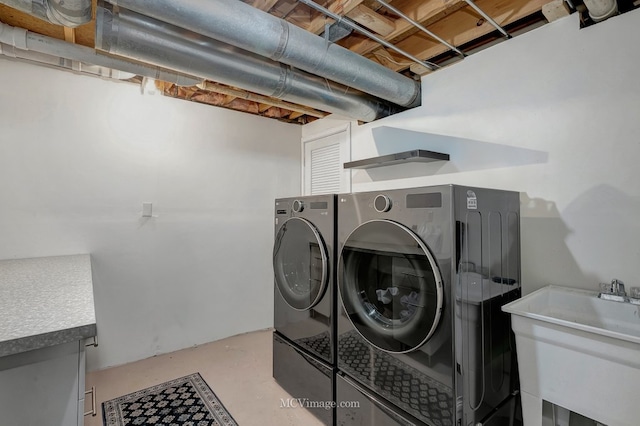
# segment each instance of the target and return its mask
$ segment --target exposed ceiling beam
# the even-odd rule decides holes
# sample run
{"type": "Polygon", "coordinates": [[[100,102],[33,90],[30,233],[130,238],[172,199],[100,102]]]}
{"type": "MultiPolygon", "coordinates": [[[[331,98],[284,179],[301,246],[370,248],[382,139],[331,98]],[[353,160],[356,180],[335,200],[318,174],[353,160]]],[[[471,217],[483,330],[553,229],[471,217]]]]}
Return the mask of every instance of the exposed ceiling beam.
{"type": "Polygon", "coordinates": [[[296,0],[288,0],[277,3],[276,7],[270,12],[281,18],[285,18],[291,14],[300,4],[296,0]]]}
{"type": "MultiPolygon", "coordinates": [[[[494,27],[486,21],[470,7],[449,16],[432,25],[429,29],[454,45],[459,46],[495,31],[494,27]]],[[[479,0],[475,3],[480,7],[499,24],[503,27],[541,10],[542,6],[549,0],[511,0],[507,2],[493,2],[489,0],[479,0]]],[[[426,35],[420,33],[412,36],[397,44],[398,47],[422,59],[427,60],[448,51],[447,47],[431,39],[426,35]]],[[[407,69],[410,64],[403,65],[404,59],[392,52],[388,52],[397,64],[389,61],[385,65],[397,71],[407,69]]]]}
{"type": "Polygon", "coordinates": [[[0,20],[9,25],[16,27],[29,29],[29,30],[46,36],[60,39],[64,39],[64,34],[63,27],[38,19],[18,10],[0,3],[0,20]]]}
{"type": "Polygon", "coordinates": [[[74,28],[64,27],[64,40],[70,43],[75,43],[76,41],[76,35],[75,30],[74,28]]]}
{"type": "MultiPolygon", "coordinates": [[[[393,3],[397,8],[416,21],[425,26],[437,21],[450,14],[467,6],[465,0],[435,0],[424,2],[406,1],[397,1],[393,3]]],[[[342,44],[343,46],[355,52],[363,55],[373,51],[380,47],[380,44],[366,37],[354,37],[342,44]]],[[[410,23],[403,19],[398,19],[395,23],[395,30],[391,33],[384,37],[384,39],[393,43],[403,39],[415,33],[419,30],[410,23]]],[[[441,37],[443,36],[434,31],[437,34],[441,37]]]]}
{"type": "Polygon", "coordinates": [[[390,52],[383,47],[381,47],[370,54],[372,55],[371,59],[374,60],[382,65],[392,69],[396,69],[398,67],[408,67],[412,64],[422,66],[422,65],[409,61],[405,58],[400,56],[396,57],[392,56],[390,52]]]}
{"type": "Polygon", "coordinates": [[[225,98],[223,102],[223,106],[224,104],[225,106],[230,104],[238,97],[230,95],[225,95],[225,98]]]}
{"type": "Polygon", "coordinates": [[[277,107],[270,107],[264,111],[261,112],[261,115],[271,118],[280,118],[291,115],[291,112],[277,107]]]}
{"type": "MultiPolygon", "coordinates": [[[[382,9],[382,5],[375,0],[364,0],[362,4],[370,8],[375,11],[378,11],[381,7],[382,9]]],[[[389,3],[393,2],[391,1],[393,0],[389,0],[389,3]]]]}
{"type": "Polygon", "coordinates": [[[410,64],[410,71],[417,75],[422,76],[426,75],[432,72],[432,70],[426,67],[419,64],[410,64]]]}
{"type": "Polygon", "coordinates": [[[266,12],[270,11],[273,6],[279,1],[277,0],[255,0],[249,3],[254,7],[257,8],[266,12]]]}
{"type": "MultiPolygon", "coordinates": [[[[364,1],[362,0],[337,0],[329,5],[328,9],[332,12],[343,16],[349,13],[356,7],[364,1]]],[[[320,14],[313,19],[303,28],[308,31],[317,34],[324,32],[325,24],[334,22],[334,20],[322,14],[320,14]]]]}
{"type": "Polygon", "coordinates": [[[552,22],[556,20],[569,15],[570,11],[565,0],[553,0],[542,7],[542,12],[546,19],[550,22],[552,22]]]}
{"type": "Polygon", "coordinates": [[[235,88],[208,81],[207,81],[197,86],[201,89],[213,92],[231,96],[259,103],[269,107],[274,106],[280,107],[286,109],[319,118],[327,116],[327,113],[303,106],[253,93],[240,89],[235,88]]]}
{"type": "Polygon", "coordinates": [[[364,5],[360,4],[346,15],[348,17],[354,21],[380,35],[387,36],[395,30],[395,22],[392,20],[376,12],[364,5]]]}

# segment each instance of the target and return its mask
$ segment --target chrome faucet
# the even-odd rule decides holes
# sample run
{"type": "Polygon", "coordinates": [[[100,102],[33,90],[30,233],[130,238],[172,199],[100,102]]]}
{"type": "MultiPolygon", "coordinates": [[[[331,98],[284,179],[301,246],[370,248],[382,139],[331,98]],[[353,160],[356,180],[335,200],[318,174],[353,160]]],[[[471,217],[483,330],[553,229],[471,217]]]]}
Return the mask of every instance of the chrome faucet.
{"type": "Polygon", "coordinates": [[[621,280],[613,279],[610,284],[605,283],[601,283],[600,286],[601,291],[597,296],[602,299],[615,301],[622,302],[629,302],[629,299],[626,294],[624,284],[621,280]]]}
{"type": "Polygon", "coordinates": [[[637,305],[640,305],[640,287],[631,287],[630,294],[627,295],[624,284],[621,280],[613,279],[610,284],[608,283],[600,283],[600,292],[597,297],[606,300],[610,300],[620,302],[626,302],[637,305]]]}
{"type": "Polygon", "coordinates": [[[613,279],[611,283],[611,289],[612,293],[613,293],[620,296],[626,296],[625,288],[623,282],[617,279],[613,279]]]}

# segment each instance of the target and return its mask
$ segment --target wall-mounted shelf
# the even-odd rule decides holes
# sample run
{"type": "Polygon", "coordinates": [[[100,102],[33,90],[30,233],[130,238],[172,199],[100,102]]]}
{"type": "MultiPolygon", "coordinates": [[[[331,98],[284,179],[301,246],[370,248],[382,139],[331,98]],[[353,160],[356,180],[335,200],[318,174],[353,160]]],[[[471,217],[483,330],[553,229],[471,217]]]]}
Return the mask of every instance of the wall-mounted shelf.
{"type": "Polygon", "coordinates": [[[362,169],[399,164],[405,162],[423,162],[444,161],[448,161],[450,158],[449,154],[442,153],[431,151],[418,149],[409,151],[397,153],[355,161],[344,163],[344,168],[347,169],[351,168],[362,169]]]}

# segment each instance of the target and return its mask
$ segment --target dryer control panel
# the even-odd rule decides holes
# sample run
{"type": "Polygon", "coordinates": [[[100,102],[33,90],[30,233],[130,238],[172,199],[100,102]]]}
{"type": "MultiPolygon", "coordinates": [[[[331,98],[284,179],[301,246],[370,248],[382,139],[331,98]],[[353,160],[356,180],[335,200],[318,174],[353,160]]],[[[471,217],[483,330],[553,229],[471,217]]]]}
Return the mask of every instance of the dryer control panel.
{"type": "Polygon", "coordinates": [[[374,207],[376,211],[380,213],[387,212],[392,209],[392,202],[390,198],[388,196],[384,195],[377,195],[374,201],[374,207]]]}

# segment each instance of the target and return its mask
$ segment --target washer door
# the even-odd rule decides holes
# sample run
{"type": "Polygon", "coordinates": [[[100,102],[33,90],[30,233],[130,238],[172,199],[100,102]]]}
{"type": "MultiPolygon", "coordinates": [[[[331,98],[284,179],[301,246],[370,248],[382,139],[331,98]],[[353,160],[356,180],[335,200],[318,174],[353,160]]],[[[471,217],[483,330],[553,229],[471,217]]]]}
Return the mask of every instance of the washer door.
{"type": "Polygon", "coordinates": [[[273,262],[276,286],[287,303],[296,310],[308,310],[317,304],[325,292],[329,278],[327,249],[320,234],[312,223],[302,218],[295,217],[286,220],[279,230],[275,238],[273,254],[273,262]]]}
{"type": "Polygon", "coordinates": [[[442,279],[434,257],[419,237],[407,227],[389,220],[374,220],[361,225],[349,235],[341,252],[339,264],[339,288],[342,301],[348,317],[355,328],[368,342],[382,350],[395,353],[409,352],[421,346],[428,341],[435,331],[439,322],[443,303],[442,279]]]}

